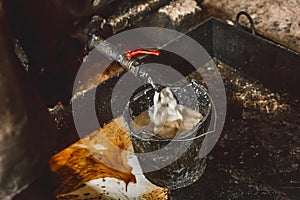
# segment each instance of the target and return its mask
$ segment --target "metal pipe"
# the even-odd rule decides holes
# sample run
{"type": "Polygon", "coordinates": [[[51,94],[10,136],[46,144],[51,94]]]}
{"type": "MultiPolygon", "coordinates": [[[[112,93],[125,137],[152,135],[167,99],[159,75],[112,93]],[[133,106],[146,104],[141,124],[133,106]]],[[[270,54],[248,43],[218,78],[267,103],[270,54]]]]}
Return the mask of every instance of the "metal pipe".
{"type": "Polygon", "coordinates": [[[89,48],[96,48],[99,52],[112,61],[117,61],[124,69],[129,71],[133,73],[137,78],[141,79],[150,84],[151,84],[154,89],[159,90],[155,84],[153,83],[152,79],[148,73],[142,68],[140,68],[141,63],[136,59],[132,58],[133,56],[134,55],[142,53],[143,54],[148,54],[158,56],[160,55],[160,52],[156,50],[141,50],[141,49],[131,52],[130,51],[126,53],[120,51],[117,47],[112,44],[111,44],[102,38],[97,36],[91,33],[88,45],[89,48]]]}
{"type": "MultiPolygon", "coordinates": [[[[152,80],[150,76],[147,76],[147,73],[141,72],[139,67],[140,63],[136,60],[131,58],[131,56],[128,57],[116,47],[108,42],[104,39],[108,32],[114,34],[132,25],[141,20],[142,17],[155,11],[162,7],[170,2],[170,0],[150,0],[146,2],[140,2],[135,5],[124,12],[120,14],[114,15],[110,17],[106,20],[98,16],[94,16],[89,24],[89,28],[88,32],[90,37],[87,43],[87,50],[89,51],[96,47],[98,51],[112,61],[117,61],[125,69],[132,72],[136,76],[140,78],[138,74],[143,73],[143,78],[155,88],[152,80]]],[[[155,55],[160,52],[154,52],[149,54],[155,55]]]]}
{"type": "Polygon", "coordinates": [[[117,47],[108,42],[102,38],[93,34],[91,34],[90,39],[88,43],[89,50],[96,48],[99,52],[112,61],[116,61],[117,62],[126,70],[128,70],[132,72],[136,75],[137,73],[137,69],[138,65],[141,65],[134,59],[128,58],[124,52],[119,50],[117,47]]]}

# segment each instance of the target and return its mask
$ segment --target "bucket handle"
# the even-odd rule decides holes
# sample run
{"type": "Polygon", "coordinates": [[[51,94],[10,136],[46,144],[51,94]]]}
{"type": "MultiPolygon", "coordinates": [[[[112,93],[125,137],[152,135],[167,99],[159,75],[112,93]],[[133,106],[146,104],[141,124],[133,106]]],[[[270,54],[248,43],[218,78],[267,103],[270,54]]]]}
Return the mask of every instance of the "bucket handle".
{"type": "Polygon", "coordinates": [[[235,23],[236,26],[240,27],[242,25],[238,22],[240,21],[240,17],[243,15],[246,16],[250,24],[251,29],[252,33],[252,35],[256,35],[256,33],[253,20],[250,15],[250,14],[244,11],[240,11],[236,16],[235,23]]]}

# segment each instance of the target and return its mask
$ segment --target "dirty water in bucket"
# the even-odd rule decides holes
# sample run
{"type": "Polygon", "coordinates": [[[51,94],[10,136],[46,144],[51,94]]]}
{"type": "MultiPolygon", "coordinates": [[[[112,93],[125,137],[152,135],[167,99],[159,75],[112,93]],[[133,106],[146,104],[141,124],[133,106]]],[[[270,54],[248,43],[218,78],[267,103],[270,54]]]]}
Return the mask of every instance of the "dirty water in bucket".
{"type": "MultiPolygon", "coordinates": [[[[203,145],[204,135],[209,127],[211,112],[211,101],[206,88],[192,80],[190,84],[180,84],[169,87],[181,107],[202,114],[201,118],[191,129],[182,131],[179,130],[177,135],[172,138],[163,138],[154,133],[150,118],[148,114],[154,104],[153,98],[155,94],[155,90],[149,84],[144,85],[134,92],[124,111],[124,116],[125,124],[128,129],[131,136],[134,149],[142,169],[144,175],[152,182],[160,186],[166,187],[172,190],[188,186],[198,180],[204,172],[206,165],[206,158],[201,156],[200,152],[201,148],[206,148],[203,145]],[[150,152],[151,156],[148,155],[150,152]]],[[[164,88],[159,85],[158,88],[164,88]]],[[[183,113],[183,121],[185,117],[183,113]]]]}

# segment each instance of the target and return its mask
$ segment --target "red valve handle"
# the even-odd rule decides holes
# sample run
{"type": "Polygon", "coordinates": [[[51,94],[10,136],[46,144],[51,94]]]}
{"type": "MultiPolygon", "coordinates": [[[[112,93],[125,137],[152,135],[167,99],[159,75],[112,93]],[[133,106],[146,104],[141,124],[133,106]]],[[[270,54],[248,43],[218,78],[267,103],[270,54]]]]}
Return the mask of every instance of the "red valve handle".
{"type": "Polygon", "coordinates": [[[156,50],[152,50],[140,49],[135,49],[137,50],[128,51],[125,53],[127,58],[130,59],[136,55],[138,54],[142,54],[153,55],[158,56],[160,55],[160,51],[156,50]]]}

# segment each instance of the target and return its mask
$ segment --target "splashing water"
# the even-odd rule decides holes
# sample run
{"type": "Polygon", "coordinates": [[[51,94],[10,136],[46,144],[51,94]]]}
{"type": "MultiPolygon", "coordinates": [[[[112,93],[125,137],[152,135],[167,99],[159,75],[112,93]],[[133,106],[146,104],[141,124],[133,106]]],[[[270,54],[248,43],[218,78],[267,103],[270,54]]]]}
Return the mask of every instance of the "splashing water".
{"type": "Polygon", "coordinates": [[[146,133],[147,131],[143,133],[143,137],[148,137],[154,133],[155,136],[161,138],[173,138],[176,136],[182,136],[194,127],[198,123],[203,119],[202,114],[186,106],[180,105],[177,101],[172,91],[167,87],[158,92],[156,90],[154,95],[153,100],[154,105],[144,112],[138,116],[134,118],[135,131],[144,130],[148,130],[151,134],[147,135],[146,133]]]}

